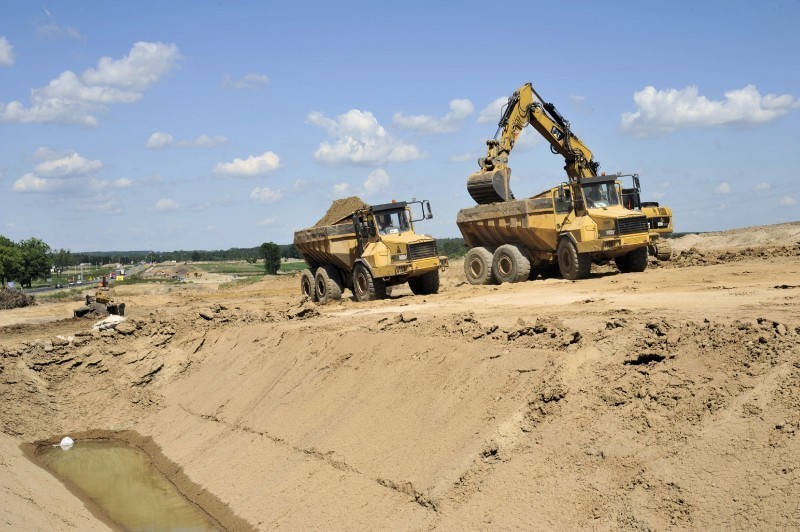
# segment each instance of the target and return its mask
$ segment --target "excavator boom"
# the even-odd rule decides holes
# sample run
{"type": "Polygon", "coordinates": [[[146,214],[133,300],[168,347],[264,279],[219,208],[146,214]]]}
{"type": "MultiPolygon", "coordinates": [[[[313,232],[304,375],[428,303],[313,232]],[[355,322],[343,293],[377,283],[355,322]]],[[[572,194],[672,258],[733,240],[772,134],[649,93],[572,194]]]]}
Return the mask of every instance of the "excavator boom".
{"type": "Polygon", "coordinates": [[[510,178],[511,170],[508,166],[508,157],[521,131],[529,124],[547,140],[553,153],[562,155],[565,160],[565,169],[571,183],[583,177],[596,176],[599,164],[593,161],[591,151],[569,130],[569,121],[559,114],[554,105],[543,101],[533,88],[529,82],[512,94],[503,110],[495,137],[487,141],[488,151],[487,156],[479,160],[480,170],[468,177],[467,190],[478,205],[514,200],[514,196],[510,189],[510,178]]]}

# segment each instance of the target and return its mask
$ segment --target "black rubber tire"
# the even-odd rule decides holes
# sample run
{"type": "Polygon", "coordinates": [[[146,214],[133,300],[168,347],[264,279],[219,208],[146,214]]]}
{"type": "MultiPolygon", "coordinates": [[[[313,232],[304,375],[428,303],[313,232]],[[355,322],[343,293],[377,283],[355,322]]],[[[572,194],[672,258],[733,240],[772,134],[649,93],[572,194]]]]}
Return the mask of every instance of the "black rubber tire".
{"type": "Polygon", "coordinates": [[[656,257],[658,261],[670,261],[672,257],[672,248],[671,244],[668,239],[660,238],[653,244],[654,249],[654,253],[650,254],[656,257]]]}
{"type": "Polygon", "coordinates": [[[569,280],[575,280],[587,278],[589,275],[591,267],[591,255],[587,253],[578,253],[577,248],[574,242],[568,238],[563,238],[558,242],[557,252],[558,264],[562,277],[569,280]]]}
{"type": "Polygon", "coordinates": [[[647,247],[642,247],[634,250],[623,256],[614,259],[618,269],[621,273],[640,272],[644,272],[647,266],[648,252],[647,247]]]}
{"type": "Polygon", "coordinates": [[[528,280],[531,268],[530,262],[517,245],[505,244],[496,249],[493,256],[492,267],[492,271],[495,278],[501,283],[515,283],[528,280]]]}
{"type": "Polygon", "coordinates": [[[439,270],[434,270],[416,278],[410,279],[408,283],[411,290],[415,295],[429,295],[438,293],[440,285],[439,278],[439,270]]]}
{"type": "Polygon", "coordinates": [[[370,301],[378,299],[383,299],[386,295],[386,286],[382,279],[374,279],[368,268],[359,262],[355,267],[353,273],[353,292],[357,301],[362,302],[370,301]]]}
{"type": "Polygon", "coordinates": [[[323,304],[333,300],[341,299],[342,295],[342,285],[340,275],[338,271],[334,266],[329,265],[325,265],[318,268],[315,274],[315,290],[317,294],[318,302],[323,304]]]}
{"type": "Polygon", "coordinates": [[[310,298],[311,302],[318,302],[318,297],[316,291],[315,273],[310,269],[304,269],[301,273],[300,280],[301,294],[310,298]]]}
{"type": "Polygon", "coordinates": [[[484,247],[474,247],[469,250],[466,255],[464,261],[464,268],[466,277],[468,282],[473,285],[482,285],[495,284],[497,279],[493,276],[492,267],[493,255],[489,250],[484,247]]]}

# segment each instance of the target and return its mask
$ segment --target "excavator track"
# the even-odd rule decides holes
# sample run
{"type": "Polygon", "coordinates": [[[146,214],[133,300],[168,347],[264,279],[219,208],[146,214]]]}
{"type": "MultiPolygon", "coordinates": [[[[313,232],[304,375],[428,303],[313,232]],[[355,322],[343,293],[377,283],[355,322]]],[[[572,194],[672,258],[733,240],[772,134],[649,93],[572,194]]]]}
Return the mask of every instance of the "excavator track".
{"type": "Polygon", "coordinates": [[[470,195],[476,203],[482,205],[513,200],[514,196],[510,189],[510,177],[511,169],[507,167],[498,170],[486,171],[480,171],[472,174],[468,177],[467,184],[467,189],[470,195]]]}

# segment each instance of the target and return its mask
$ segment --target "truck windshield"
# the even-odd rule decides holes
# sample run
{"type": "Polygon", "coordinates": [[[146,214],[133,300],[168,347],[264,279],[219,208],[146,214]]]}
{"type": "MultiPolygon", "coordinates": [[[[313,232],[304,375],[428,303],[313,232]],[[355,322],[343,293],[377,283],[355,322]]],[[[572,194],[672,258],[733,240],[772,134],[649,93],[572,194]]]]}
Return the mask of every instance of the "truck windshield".
{"type": "Polygon", "coordinates": [[[612,206],[621,204],[618,196],[616,184],[613,180],[606,182],[586,184],[582,186],[587,208],[600,208],[612,206]]]}
{"type": "Polygon", "coordinates": [[[396,234],[402,233],[410,230],[407,214],[405,209],[400,209],[393,211],[388,211],[380,212],[375,215],[381,235],[396,234]]]}

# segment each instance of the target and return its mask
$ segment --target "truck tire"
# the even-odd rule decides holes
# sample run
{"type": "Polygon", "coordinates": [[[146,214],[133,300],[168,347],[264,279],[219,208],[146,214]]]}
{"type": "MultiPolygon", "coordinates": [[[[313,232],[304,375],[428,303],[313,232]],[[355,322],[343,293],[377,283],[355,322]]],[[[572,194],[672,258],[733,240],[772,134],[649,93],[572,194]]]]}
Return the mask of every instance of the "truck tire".
{"type": "Polygon", "coordinates": [[[362,302],[385,298],[386,293],[386,286],[382,279],[374,279],[367,267],[360,263],[354,267],[353,278],[353,292],[357,301],[362,302]]]}
{"type": "Polygon", "coordinates": [[[518,246],[510,244],[506,244],[498,247],[493,256],[492,267],[493,276],[501,283],[514,283],[528,280],[531,268],[530,262],[526,256],[521,251],[518,246]]]}
{"type": "Polygon", "coordinates": [[[647,264],[648,252],[646,247],[642,247],[634,250],[623,256],[614,259],[618,269],[621,273],[640,272],[645,271],[647,264]]]}
{"type": "Polygon", "coordinates": [[[333,265],[325,265],[318,268],[315,275],[315,287],[317,296],[319,303],[326,303],[333,300],[341,299],[342,293],[342,286],[338,270],[333,265]]]}
{"type": "Polygon", "coordinates": [[[434,270],[416,278],[410,279],[408,283],[411,290],[415,295],[429,295],[438,293],[440,285],[439,278],[439,270],[434,270]]]}
{"type": "Polygon", "coordinates": [[[310,298],[311,301],[316,302],[318,301],[315,285],[316,285],[314,272],[309,269],[304,269],[301,273],[300,280],[301,294],[310,298]]]}
{"type": "Polygon", "coordinates": [[[563,238],[558,242],[557,253],[558,263],[561,274],[565,279],[572,280],[583,279],[588,277],[591,269],[591,255],[587,253],[578,253],[577,248],[574,242],[568,238],[563,238]]]}
{"type": "Polygon", "coordinates": [[[671,244],[668,239],[660,238],[651,246],[653,248],[650,254],[655,257],[659,261],[670,261],[672,256],[672,248],[671,244]]]}
{"type": "Polygon", "coordinates": [[[465,257],[464,264],[465,274],[468,282],[473,285],[481,285],[494,284],[495,280],[492,270],[493,255],[490,251],[483,247],[474,247],[469,250],[465,257]]]}

